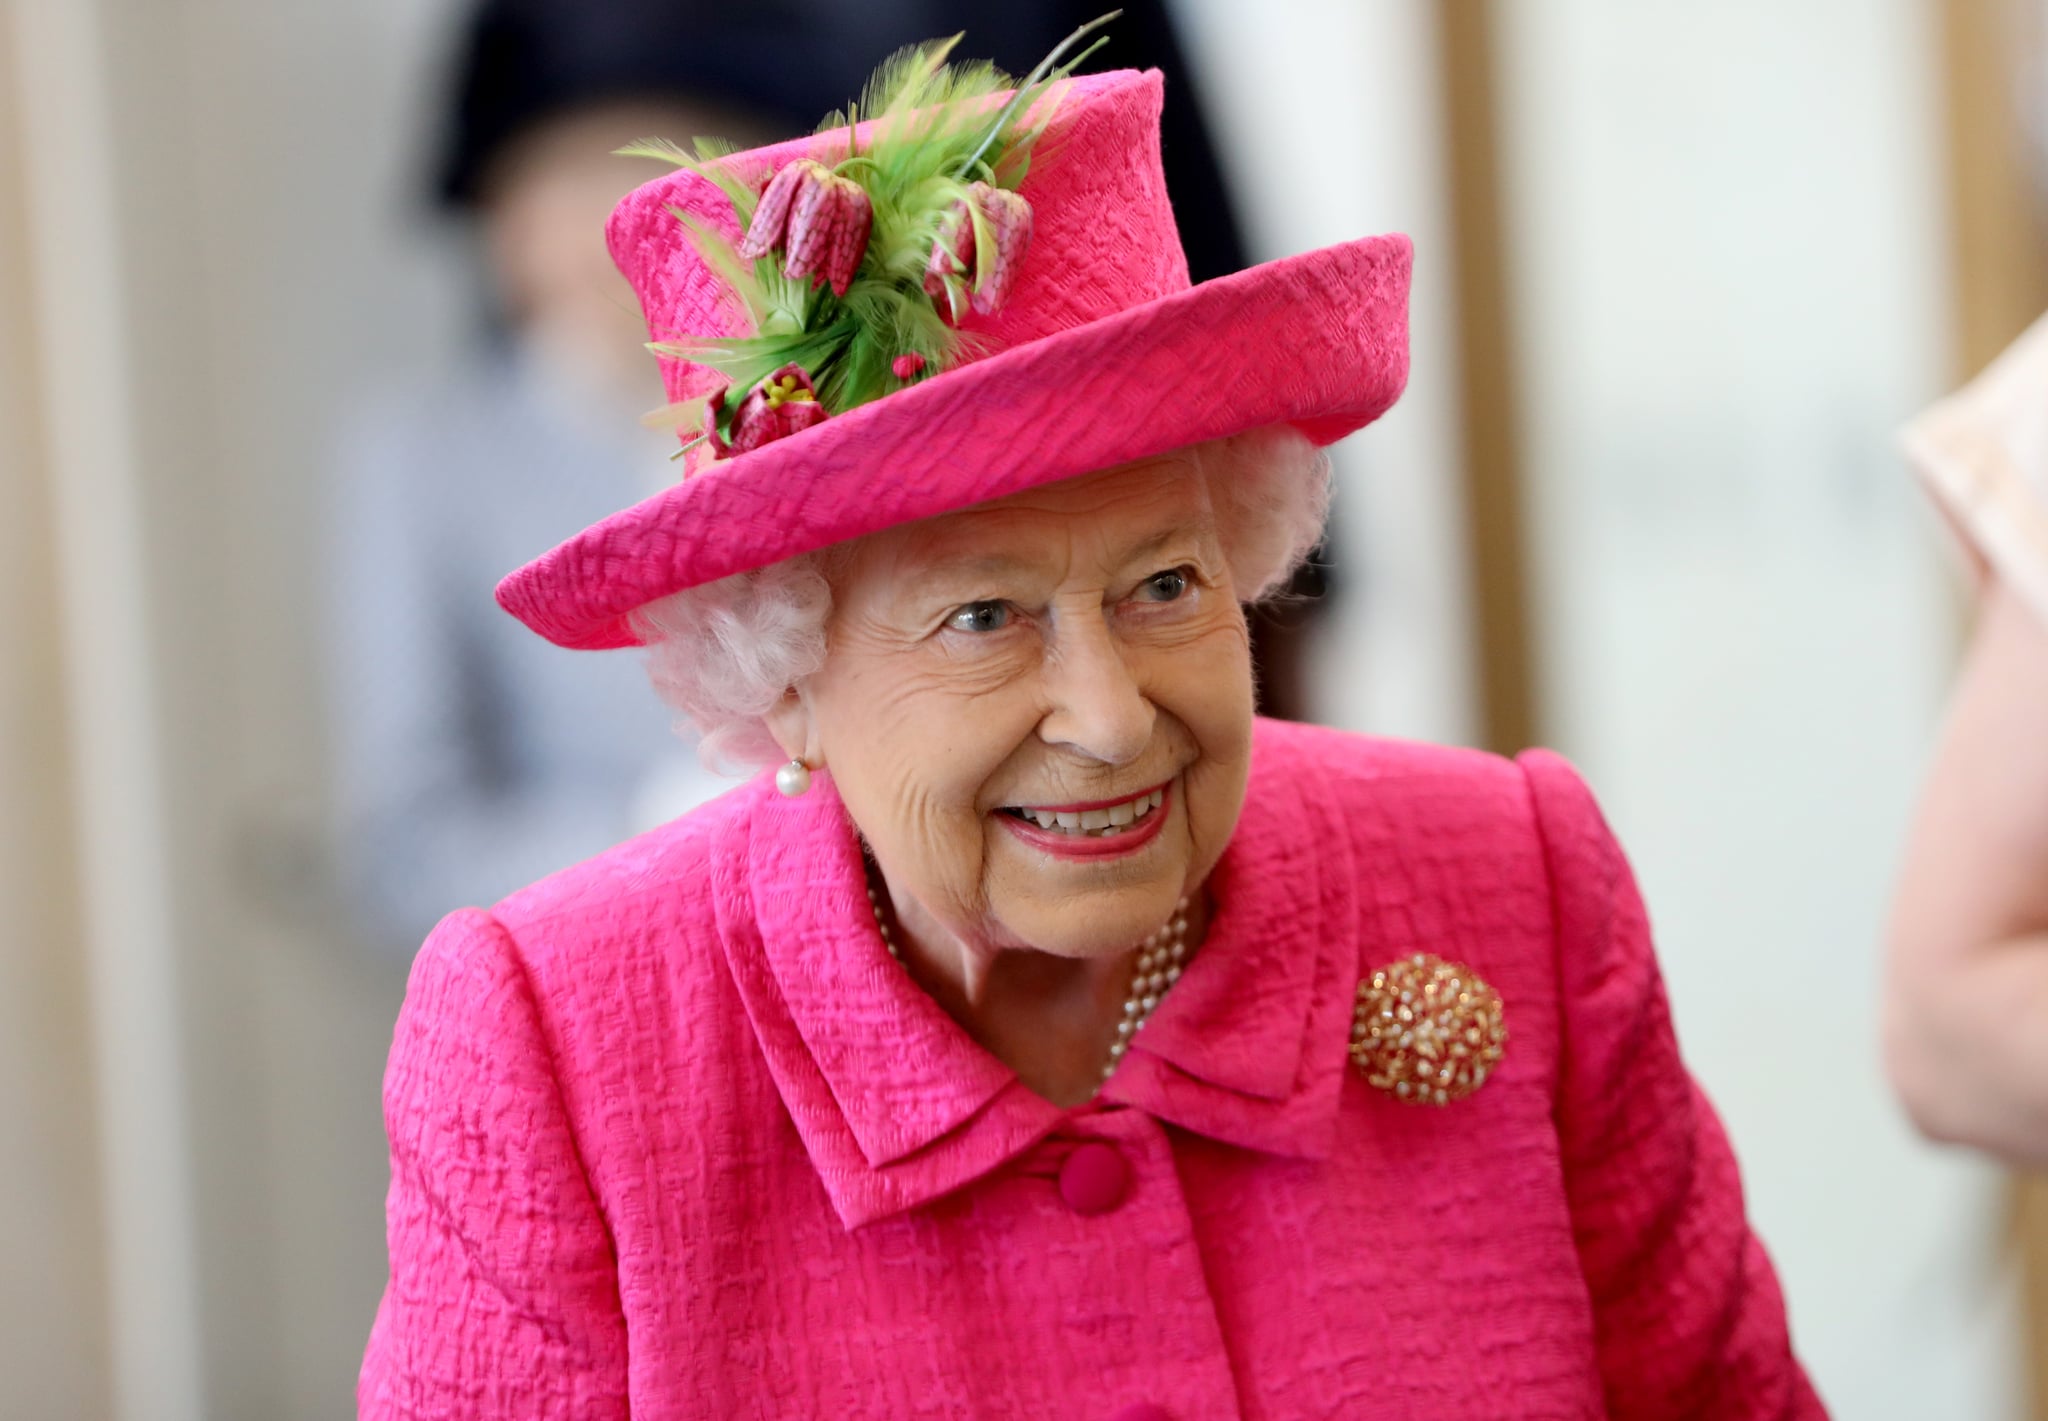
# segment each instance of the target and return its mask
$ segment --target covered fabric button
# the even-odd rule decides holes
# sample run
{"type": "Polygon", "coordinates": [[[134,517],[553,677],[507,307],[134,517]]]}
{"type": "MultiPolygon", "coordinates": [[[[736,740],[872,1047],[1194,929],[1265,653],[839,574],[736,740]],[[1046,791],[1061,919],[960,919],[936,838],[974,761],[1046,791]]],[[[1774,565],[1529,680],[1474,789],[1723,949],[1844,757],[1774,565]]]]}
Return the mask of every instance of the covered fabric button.
{"type": "Polygon", "coordinates": [[[1113,1414],[1111,1421],[1173,1421],[1172,1415],[1163,1407],[1154,1403],[1140,1402],[1126,1405],[1113,1414]]]}
{"type": "Polygon", "coordinates": [[[1099,1142],[1087,1142],[1077,1146],[1061,1165],[1057,1186],[1063,1199],[1078,1215],[1089,1216],[1111,1212],[1122,1203],[1128,1191],[1131,1166],[1114,1146],[1099,1142]]]}

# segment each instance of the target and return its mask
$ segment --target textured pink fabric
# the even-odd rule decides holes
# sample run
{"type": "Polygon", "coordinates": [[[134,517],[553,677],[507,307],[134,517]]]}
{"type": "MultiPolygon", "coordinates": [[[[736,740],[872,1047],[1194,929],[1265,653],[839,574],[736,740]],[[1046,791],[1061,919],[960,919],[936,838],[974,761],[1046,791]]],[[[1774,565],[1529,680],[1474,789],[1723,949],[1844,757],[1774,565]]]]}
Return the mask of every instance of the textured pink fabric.
{"type": "Polygon", "coordinates": [[[1096,1102],[1062,1111],[1035,1096],[960,1031],[884,952],[868,912],[855,839],[828,782],[789,802],[762,782],[498,905],[449,917],[418,960],[387,1077],[392,1274],[361,1376],[362,1414],[376,1418],[1060,1418],[1148,1414],[1177,1418],[1810,1418],[1823,1412],[1789,1349],[1778,1284],[1744,1217],[1734,1162],[1719,1125],[1681,1065],[1639,900],[1587,790],[1554,756],[1491,757],[1262,722],[1246,814],[1213,882],[1219,909],[1208,936],[1096,1102]],[[1502,992],[1511,1036],[1504,1064],[1475,1096],[1443,1109],[1400,1105],[1368,1086],[1346,1056],[1354,984],[1374,966],[1420,950],[1468,963],[1502,992]],[[1081,1149],[1113,1150],[1129,1168],[1121,1199],[1091,1215],[1062,1197],[1065,1166],[1081,1149]]]}
{"type": "MultiPolygon", "coordinates": [[[[1406,381],[1410,245],[1404,236],[1377,237],[1331,247],[1190,288],[1159,159],[1160,75],[1123,71],[1075,80],[1021,190],[1034,205],[1035,233],[1012,299],[995,317],[967,321],[995,353],[742,456],[703,467],[685,482],[585,530],[500,583],[499,603],[540,634],[566,647],[599,648],[633,644],[626,614],[668,593],[877,530],[1250,428],[1292,422],[1324,444],[1367,424],[1393,403],[1406,381]]],[[[711,182],[685,170],[630,193],[609,226],[613,255],[638,292],[655,340],[736,330],[730,298],[685,239],[671,207],[737,233],[728,202],[711,182]]],[[[765,173],[805,156],[844,156],[848,138],[842,130],[734,158],[765,173]]],[[[706,370],[671,360],[663,367],[672,398],[700,395],[718,383],[706,370]]]]}

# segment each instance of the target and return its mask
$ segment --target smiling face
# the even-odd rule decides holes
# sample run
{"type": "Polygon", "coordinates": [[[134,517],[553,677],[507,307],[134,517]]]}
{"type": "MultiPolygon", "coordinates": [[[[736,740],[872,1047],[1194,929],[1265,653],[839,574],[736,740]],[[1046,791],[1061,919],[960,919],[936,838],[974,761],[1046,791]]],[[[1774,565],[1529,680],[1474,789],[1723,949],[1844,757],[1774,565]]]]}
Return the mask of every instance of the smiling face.
{"type": "Polygon", "coordinates": [[[1238,819],[1248,771],[1254,699],[1246,628],[1196,457],[1186,452],[1031,491],[862,540],[835,578],[826,663],[770,720],[786,747],[825,767],[872,850],[900,915],[946,933],[972,952],[1030,948],[1072,958],[1121,952],[1161,925],[1213,869],[1238,819]]]}

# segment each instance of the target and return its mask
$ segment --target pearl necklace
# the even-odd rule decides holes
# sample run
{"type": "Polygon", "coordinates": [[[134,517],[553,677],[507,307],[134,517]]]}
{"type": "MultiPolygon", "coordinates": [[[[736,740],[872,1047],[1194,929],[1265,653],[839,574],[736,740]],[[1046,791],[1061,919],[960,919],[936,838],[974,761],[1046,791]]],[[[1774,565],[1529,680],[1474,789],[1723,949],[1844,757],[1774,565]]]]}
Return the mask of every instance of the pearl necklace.
{"type": "MultiPolygon", "coordinates": [[[[1171,922],[1147,935],[1135,953],[1132,982],[1101,1077],[1106,1082],[1112,1075],[1136,1033],[1141,1030],[1164,995],[1181,976],[1187,951],[1187,912],[1190,901],[1184,897],[1177,903],[1171,922]]],[[[870,872],[866,893],[882,942],[892,958],[900,963],[903,958],[888,923],[879,891],[870,872]]]]}
{"type": "Polygon", "coordinates": [[[1110,1079],[1134,1034],[1143,1027],[1168,989],[1180,979],[1186,952],[1188,898],[1180,898],[1169,924],[1150,933],[1138,949],[1130,994],[1124,1003],[1118,1033],[1102,1071],[1102,1080],[1110,1079]]]}

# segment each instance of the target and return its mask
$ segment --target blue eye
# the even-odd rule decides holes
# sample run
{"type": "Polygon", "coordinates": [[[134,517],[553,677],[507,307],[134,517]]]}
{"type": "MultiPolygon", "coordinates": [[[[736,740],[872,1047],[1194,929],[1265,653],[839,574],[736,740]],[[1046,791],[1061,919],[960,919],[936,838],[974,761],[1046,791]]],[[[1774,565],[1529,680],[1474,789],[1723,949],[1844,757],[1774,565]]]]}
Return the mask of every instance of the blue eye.
{"type": "Polygon", "coordinates": [[[1190,580],[1183,569],[1170,569],[1154,574],[1141,583],[1138,590],[1142,600],[1158,602],[1169,602],[1177,600],[1185,594],[1190,580]]]}
{"type": "Polygon", "coordinates": [[[1009,624],[1012,615],[1007,603],[996,601],[981,601],[964,605],[952,613],[948,621],[949,628],[970,632],[983,633],[1001,630],[1009,624]]]}

